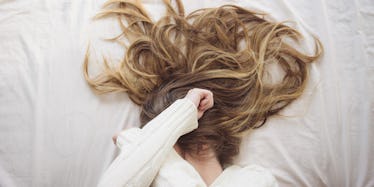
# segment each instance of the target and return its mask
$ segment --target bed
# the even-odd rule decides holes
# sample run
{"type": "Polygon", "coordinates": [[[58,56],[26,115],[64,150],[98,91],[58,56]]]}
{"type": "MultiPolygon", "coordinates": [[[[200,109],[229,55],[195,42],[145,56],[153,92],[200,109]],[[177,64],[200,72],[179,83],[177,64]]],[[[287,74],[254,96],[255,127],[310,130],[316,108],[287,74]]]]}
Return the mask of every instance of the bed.
{"type": "MultiPolygon", "coordinates": [[[[106,0],[1,0],[0,5],[0,187],[24,187],[28,186],[47,187],[53,186],[90,187],[96,185],[101,175],[118,153],[110,138],[114,133],[126,127],[139,125],[139,108],[133,104],[125,94],[112,94],[97,96],[90,89],[84,80],[82,72],[82,62],[89,42],[93,48],[94,54],[99,60],[103,55],[115,59],[121,56],[120,46],[109,43],[101,39],[111,37],[118,29],[111,19],[93,22],[92,18],[106,0]]],[[[213,7],[225,4],[233,4],[270,13],[273,18],[280,21],[289,20],[305,36],[306,50],[312,52],[311,34],[318,35],[324,46],[326,54],[311,69],[311,78],[304,95],[281,113],[282,115],[269,119],[265,126],[252,132],[245,137],[241,146],[241,152],[235,160],[237,164],[244,165],[256,163],[270,169],[278,181],[279,186],[316,187],[374,187],[374,2],[370,0],[313,1],[287,0],[252,1],[226,0],[184,0],[186,12],[205,7],[213,7]]],[[[155,20],[164,14],[161,0],[144,0],[146,7],[155,20]]]]}

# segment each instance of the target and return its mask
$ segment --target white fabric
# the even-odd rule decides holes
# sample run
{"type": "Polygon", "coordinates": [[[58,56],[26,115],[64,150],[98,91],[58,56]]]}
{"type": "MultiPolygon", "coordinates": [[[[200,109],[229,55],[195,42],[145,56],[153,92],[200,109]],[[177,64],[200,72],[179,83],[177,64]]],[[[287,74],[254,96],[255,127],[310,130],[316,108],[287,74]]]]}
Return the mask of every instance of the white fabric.
{"type": "Polygon", "coordinates": [[[121,146],[121,152],[106,170],[99,182],[99,187],[120,187],[124,186],[131,187],[149,187],[167,156],[172,150],[179,137],[197,128],[198,127],[196,106],[189,99],[179,99],[155,118],[149,122],[146,126],[141,129],[130,129],[129,132],[125,133],[120,136],[125,141],[118,145],[121,146]]]}
{"type": "MultiPolygon", "coordinates": [[[[92,25],[90,18],[98,11],[104,0],[1,0],[0,5],[0,186],[11,187],[35,186],[39,187],[60,186],[94,187],[104,171],[118,153],[111,141],[111,135],[126,127],[139,125],[139,110],[125,95],[117,94],[98,96],[92,93],[83,79],[81,67],[86,47],[89,39],[97,52],[93,54],[98,60],[102,53],[117,59],[122,53],[119,46],[100,41],[98,36],[111,37],[116,30],[116,25],[100,21],[92,25]]],[[[184,0],[187,12],[200,8],[232,3],[268,12],[277,20],[293,20],[296,28],[306,35],[307,51],[311,51],[312,45],[309,33],[314,33],[320,38],[325,48],[325,56],[317,63],[312,65],[311,80],[304,96],[283,112],[287,117],[280,116],[271,119],[264,127],[254,131],[246,138],[236,162],[241,165],[256,164],[271,168],[280,186],[305,186],[368,187],[374,186],[374,87],[374,4],[373,0],[339,1],[277,0],[258,1],[220,0],[184,0]]],[[[143,0],[156,18],[162,15],[163,7],[159,1],[143,0]]]]}
{"type": "MultiPolygon", "coordinates": [[[[194,168],[194,167],[181,157],[177,153],[174,149],[169,154],[152,184],[152,187],[207,187],[207,186],[199,174],[194,168]]],[[[241,167],[237,165],[232,165],[224,169],[224,170],[213,182],[209,187],[237,187],[242,186],[265,187],[278,187],[277,181],[271,173],[266,169],[260,166],[256,165],[250,165],[241,167]]]]}
{"type": "MultiPolygon", "coordinates": [[[[205,183],[193,166],[177,154],[173,147],[179,137],[197,128],[198,127],[196,106],[188,99],[180,99],[175,102],[141,129],[136,127],[122,131],[117,138],[116,145],[121,149],[120,153],[104,173],[99,182],[99,187],[150,187],[207,187],[205,183]]],[[[254,165],[243,167],[232,165],[225,169],[213,182],[209,187],[228,187],[245,186],[268,187],[278,187],[277,182],[271,173],[264,168],[254,165]]]]}

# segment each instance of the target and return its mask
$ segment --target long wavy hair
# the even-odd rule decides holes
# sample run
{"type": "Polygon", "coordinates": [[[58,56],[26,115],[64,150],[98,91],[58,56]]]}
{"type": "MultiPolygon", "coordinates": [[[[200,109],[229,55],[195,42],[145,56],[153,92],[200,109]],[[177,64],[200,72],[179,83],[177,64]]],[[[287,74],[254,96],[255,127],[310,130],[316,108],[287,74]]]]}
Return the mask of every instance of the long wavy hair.
{"type": "Polygon", "coordinates": [[[132,101],[142,108],[140,117],[142,125],[144,125],[173,103],[176,99],[183,98],[189,89],[197,87],[211,90],[214,95],[214,107],[207,111],[199,121],[199,128],[179,138],[178,144],[185,151],[193,153],[201,153],[206,145],[214,150],[219,160],[222,165],[230,164],[234,156],[238,154],[242,135],[252,129],[260,127],[265,123],[267,118],[276,114],[301,95],[306,86],[308,75],[308,66],[320,56],[323,50],[320,41],[315,37],[315,52],[312,56],[297,50],[297,43],[302,37],[300,33],[283,22],[269,21],[266,14],[253,11],[234,5],[226,5],[216,8],[199,9],[185,16],[183,4],[180,0],[163,0],[166,7],[166,15],[157,21],[153,21],[138,0],[108,0],[96,18],[117,17],[122,33],[112,39],[113,43],[126,41],[130,45],[124,45],[124,58],[115,66],[111,65],[104,59],[103,71],[90,78],[88,70],[89,61],[87,53],[84,63],[84,75],[88,83],[97,93],[118,92],[126,92],[132,101]],[[271,79],[271,66],[276,66],[281,73],[282,77],[275,79],[271,79]]]}

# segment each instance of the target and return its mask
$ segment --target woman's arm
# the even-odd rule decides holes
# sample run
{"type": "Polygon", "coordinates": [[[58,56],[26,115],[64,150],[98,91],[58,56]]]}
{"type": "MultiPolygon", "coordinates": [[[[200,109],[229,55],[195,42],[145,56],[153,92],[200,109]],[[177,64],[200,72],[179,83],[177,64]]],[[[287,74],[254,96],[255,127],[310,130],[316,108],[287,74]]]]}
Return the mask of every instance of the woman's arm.
{"type": "Polygon", "coordinates": [[[106,171],[99,182],[99,186],[106,187],[134,186],[135,187],[149,186],[154,178],[166,155],[170,152],[178,138],[184,134],[189,132],[198,127],[197,120],[197,111],[192,102],[186,99],[177,100],[177,101],[150,122],[142,129],[138,133],[136,140],[126,145],[125,149],[129,149],[121,152],[119,156],[115,159],[106,171]]]}
{"type": "Polygon", "coordinates": [[[197,122],[198,116],[202,116],[205,111],[213,106],[213,97],[210,91],[198,89],[192,89],[186,96],[184,99],[178,100],[151,121],[142,129],[138,129],[136,138],[130,144],[126,144],[126,149],[129,151],[122,151],[118,157],[114,160],[102,177],[98,186],[109,187],[126,186],[141,187],[150,185],[166,157],[170,152],[179,137],[193,130],[198,126],[197,122]]]}

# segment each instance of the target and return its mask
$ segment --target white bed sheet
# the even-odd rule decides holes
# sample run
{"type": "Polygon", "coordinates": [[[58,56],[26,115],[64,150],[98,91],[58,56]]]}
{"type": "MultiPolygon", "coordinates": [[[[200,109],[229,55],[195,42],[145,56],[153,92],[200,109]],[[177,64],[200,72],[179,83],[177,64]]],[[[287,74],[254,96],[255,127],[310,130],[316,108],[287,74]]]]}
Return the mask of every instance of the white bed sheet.
{"type": "MultiPolygon", "coordinates": [[[[86,46],[90,40],[98,53],[96,58],[103,54],[114,58],[122,53],[117,46],[100,41],[98,37],[111,36],[117,28],[114,24],[102,22],[92,23],[91,17],[98,11],[104,0],[0,0],[0,187],[24,186],[47,187],[54,186],[63,187],[67,186],[88,187],[95,186],[100,176],[117,153],[111,141],[112,134],[127,126],[138,126],[138,108],[123,94],[112,94],[98,97],[92,93],[83,78],[81,68],[86,46]]],[[[374,187],[374,75],[374,2],[370,0],[313,1],[287,0],[249,1],[229,0],[225,1],[193,0],[184,0],[187,12],[204,7],[210,7],[231,3],[268,12],[277,20],[295,20],[294,26],[306,35],[307,51],[311,51],[310,33],[317,34],[325,46],[325,55],[320,61],[312,66],[311,81],[303,97],[281,113],[289,117],[272,118],[264,127],[252,132],[245,139],[236,163],[244,165],[254,163],[270,168],[281,186],[374,187]]],[[[145,1],[151,13],[156,18],[164,13],[160,1],[145,1]]]]}

